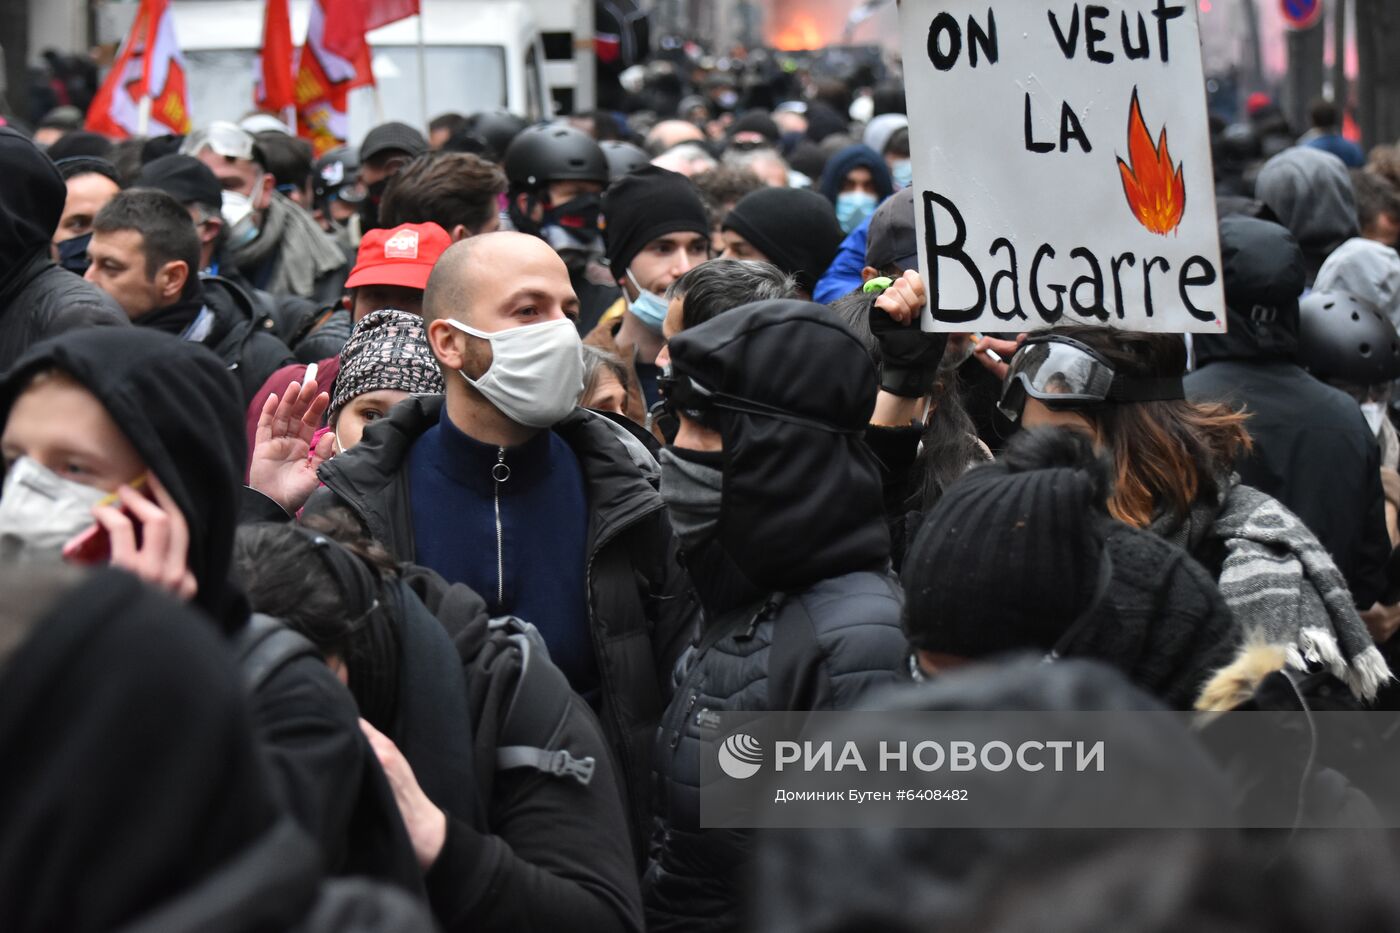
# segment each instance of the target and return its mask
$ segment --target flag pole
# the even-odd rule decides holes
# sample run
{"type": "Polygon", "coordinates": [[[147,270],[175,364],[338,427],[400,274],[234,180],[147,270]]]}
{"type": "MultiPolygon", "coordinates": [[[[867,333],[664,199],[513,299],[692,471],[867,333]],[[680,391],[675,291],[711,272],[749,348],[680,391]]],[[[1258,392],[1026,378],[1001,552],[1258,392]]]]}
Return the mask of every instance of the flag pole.
{"type": "Polygon", "coordinates": [[[426,135],[428,124],[428,108],[427,99],[428,85],[426,71],[425,36],[424,31],[424,8],[426,0],[420,0],[417,16],[417,61],[418,67],[421,127],[426,135]]]}
{"type": "Polygon", "coordinates": [[[152,104],[152,100],[149,94],[143,94],[139,102],[138,117],[138,135],[145,136],[148,132],[152,104]]]}

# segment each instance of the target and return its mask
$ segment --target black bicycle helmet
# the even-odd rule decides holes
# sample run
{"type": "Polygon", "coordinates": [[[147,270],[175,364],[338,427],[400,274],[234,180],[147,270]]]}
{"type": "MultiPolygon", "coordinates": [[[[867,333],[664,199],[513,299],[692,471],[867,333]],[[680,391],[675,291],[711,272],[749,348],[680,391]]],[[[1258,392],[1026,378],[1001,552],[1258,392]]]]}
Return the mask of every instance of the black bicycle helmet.
{"type": "Polygon", "coordinates": [[[1313,291],[1301,300],[1299,353],[1302,364],[1316,377],[1328,382],[1367,386],[1385,383],[1400,377],[1400,336],[1391,322],[1379,310],[1346,293],[1313,291]]]}
{"type": "Polygon", "coordinates": [[[609,140],[598,143],[608,162],[610,183],[649,164],[650,159],[646,152],[633,144],[615,140],[609,140]]]}
{"type": "Polygon", "coordinates": [[[508,149],[511,143],[529,124],[525,119],[503,110],[482,111],[469,117],[466,126],[466,131],[484,141],[495,154],[498,161],[508,149]]]}
{"type": "Polygon", "coordinates": [[[605,185],[609,179],[609,163],[603,151],[591,136],[570,126],[559,124],[546,124],[530,127],[521,132],[510,145],[505,155],[504,168],[511,187],[519,189],[532,189],[557,181],[590,181],[605,185]]]}
{"type": "MultiPolygon", "coordinates": [[[[312,171],[313,193],[315,202],[322,207],[330,197],[348,193],[347,186],[355,185],[359,168],[359,160],[355,151],[348,147],[340,147],[327,152],[314,162],[312,171]]],[[[351,203],[355,203],[362,198],[353,196],[344,198],[351,203]]]]}

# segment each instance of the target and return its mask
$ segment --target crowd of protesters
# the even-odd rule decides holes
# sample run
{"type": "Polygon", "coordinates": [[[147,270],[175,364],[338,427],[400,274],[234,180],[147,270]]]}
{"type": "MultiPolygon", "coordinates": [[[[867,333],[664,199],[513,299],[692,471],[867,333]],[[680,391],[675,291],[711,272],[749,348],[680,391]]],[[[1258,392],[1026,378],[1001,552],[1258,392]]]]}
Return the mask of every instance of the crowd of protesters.
{"type": "MultiPolygon", "coordinates": [[[[539,930],[1400,930],[1400,896],[1388,834],[870,830],[762,832],[702,828],[699,797],[715,713],[802,710],[1195,711],[1400,709],[1395,632],[1400,626],[1400,438],[1392,421],[1400,360],[1400,145],[1361,153],[1324,103],[1298,138],[1266,98],[1249,100],[1249,123],[1213,126],[1228,333],[1191,339],[1067,323],[1028,336],[924,333],[905,93],[896,78],[683,70],[665,64],[624,74],[618,108],[531,125],[505,112],[440,115],[426,131],[392,121],[319,158],[271,114],[201,126],[184,138],[105,140],[61,107],[29,133],[0,127],[0,762],[0,928],[6,931],[539,930]]],[[[1191,731],[1162,728],[1132,790],[1194,800],[1204,820],[1247,803],[1237,761],[1217,761],[1191,731]]],[[[1298,810],[1343,820],[1373,792],[1316,736],[1299,751],[1298,810]]]]}

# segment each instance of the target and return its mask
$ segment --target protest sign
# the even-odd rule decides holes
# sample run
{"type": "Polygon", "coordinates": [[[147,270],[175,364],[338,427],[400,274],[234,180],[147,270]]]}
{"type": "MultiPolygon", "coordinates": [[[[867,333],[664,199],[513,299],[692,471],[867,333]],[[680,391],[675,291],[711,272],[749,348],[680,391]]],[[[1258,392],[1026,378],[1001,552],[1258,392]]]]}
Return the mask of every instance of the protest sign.
{"type": "Polygon", "coordinates": [[[1101,3],[1011,0],[901,0],[901,26],[920,258],[930,300],[922,322],[925,330],[1014,332],[1073,322],[1161,332],[1224,332],[1225,312],[1204,84],[1195,4],[1185,0],[1105,0],[1101,3]]]}

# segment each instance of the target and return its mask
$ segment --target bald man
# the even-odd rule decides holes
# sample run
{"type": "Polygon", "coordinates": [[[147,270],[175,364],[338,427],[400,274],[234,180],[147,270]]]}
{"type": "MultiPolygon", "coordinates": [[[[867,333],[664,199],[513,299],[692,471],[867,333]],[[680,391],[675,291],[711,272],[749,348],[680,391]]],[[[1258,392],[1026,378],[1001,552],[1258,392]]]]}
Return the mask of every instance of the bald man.
{"type": "Polygon", "coordinates": [[[650,156],[655,157],[684,142],[704,142],[705,134],[697,125],[684,120],[670,119],[658,122],[647,134],[645,140],[645,148],[650,156]]]}
{"type": "Polygon", "coordinates": [[[492,616],[515,615],[539,628],[554,661],[598,714],[626,778],[634,843],[642,853],[649,812],[649,751],[670,690],[670,670],[694,630],[697,604],[675,559],[676,545],[662,501],[603,417],[575,407],[582,388],[581,346],[573,320],[579,309],[564,263],[543,239],[510,231],[461,240],[442,255],[428,280],[423,309],[428,341],[445,377],[446,395],[409,398],[367,428],[359,444],[320,467],[323,486],[305,506],[310,515],[343,506],[399,560],[429,567],[450,582],[466,584],[485,598],[492,616]]]}

